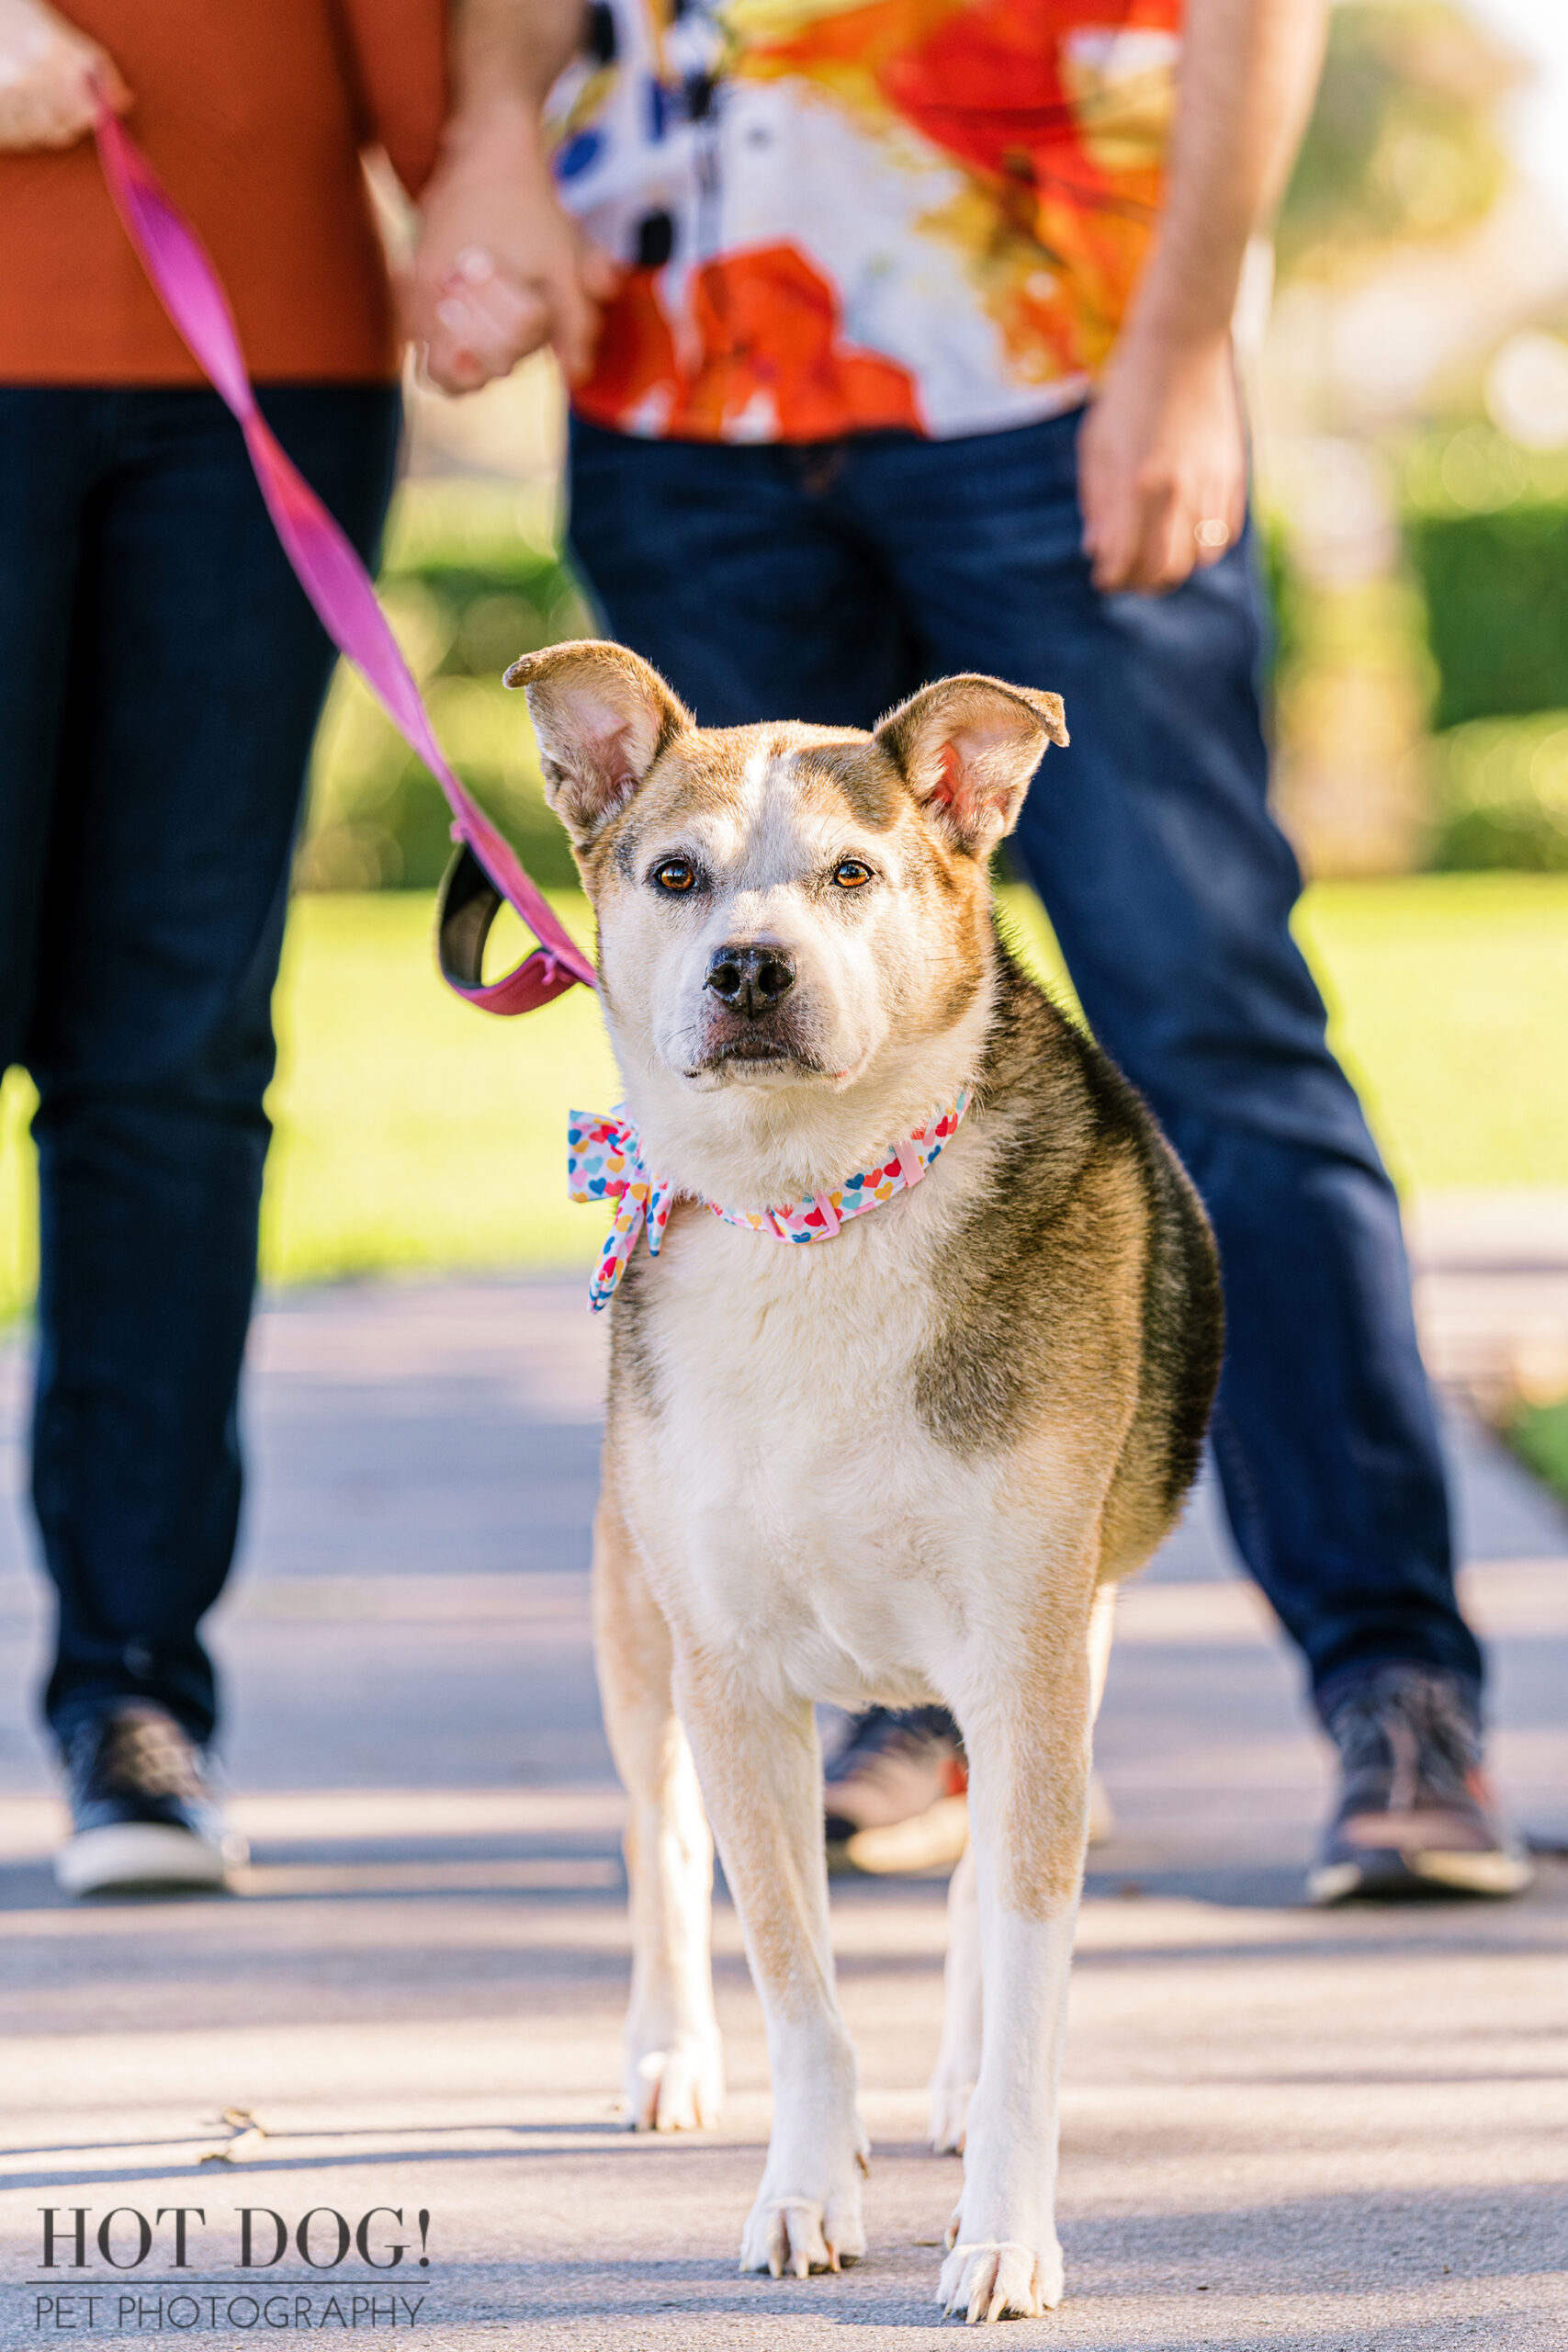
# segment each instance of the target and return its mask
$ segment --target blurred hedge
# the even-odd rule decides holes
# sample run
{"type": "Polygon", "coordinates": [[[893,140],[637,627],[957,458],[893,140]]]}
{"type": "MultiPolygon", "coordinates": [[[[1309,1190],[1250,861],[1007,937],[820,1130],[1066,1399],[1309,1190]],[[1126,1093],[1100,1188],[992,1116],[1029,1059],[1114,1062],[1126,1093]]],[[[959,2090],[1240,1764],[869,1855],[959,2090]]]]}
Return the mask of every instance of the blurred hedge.
{"type": "Polygon", "coordinates": [[[1568,870],[1568,452],[1529,452],[1488,425],[1472,424],[1417,444],[1406,466],[1403,523],[1405,546],[1425,605],[1427,632],[1437,680],[1428,763],[1432,863],[1440,869],[1568,870]]]}
{"type": "Polygon", "coordinates": [[[1408,467],[1404,523],[1406,546],[1426,601],[1429,643],[1439,678],[1433,723],[1439,730],[1475,719],[1568,708],[1568,461],[1562,453],[1532,454],[1485,426],[1472,426],[1421,445],[1408,467]]]}
{"type": "MultiPolygon", "coordinates": [[[[594,622],[558,548],[552,507],[532,492],[473,481],[407,484],[400,495],[378,585],[397,635],[427,698],[438,738],[464,781],[518,844],[532,873],[546,886],[570,886],[577,880],[561,829],[546,807],[525,704],[502,686],[500,674],[517,655],[554,640],[595,633],[594,622]]],[[[440,788],[353,676],[340,669],[317,743],[305,834],[296,871],[299,888],[319,890],[431,887],[450,855],[449,818],[440,788]]]]}
{"type": "Polygon", "coordinates": [[[1434,866],[1446,870],[1514,869],[1568,872],[1568,707],[1537,713],[1527,718],[1477,720],[1445,730],[1432,741],[1430,756],[1434,866]]]}

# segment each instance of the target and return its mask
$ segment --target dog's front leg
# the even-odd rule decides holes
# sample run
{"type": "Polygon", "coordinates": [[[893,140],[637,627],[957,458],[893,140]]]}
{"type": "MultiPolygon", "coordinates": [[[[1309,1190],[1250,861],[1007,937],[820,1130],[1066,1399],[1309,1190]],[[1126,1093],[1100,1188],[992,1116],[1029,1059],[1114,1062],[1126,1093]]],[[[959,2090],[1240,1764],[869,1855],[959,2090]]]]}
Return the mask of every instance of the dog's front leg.
{"type": "MultiPolygon", "coordinates": [[[[948,1907],[948,1947],[944,1974],[943,2024],[938,2059],[929,2087],[930,2134],[936,2154],[964,2152],[969,2102],[978,2075],[983,2039],[983,1994],[979,1905],[972,1845],[966,1846],[951,1880],[948,1907]]],[[[1116,1587],[1103,1587],[1096,1596],[1089,1634],[1091,1722],[1097,1720],[1108,1674],[1113,1635],[1116,1587]]]]}
{"type": "Polygon", "coordinates": [[[633,1957],[631,1996],[623,2034],[623,2093],[627,2120],[634,2130],[676,2131],[717,2124],[724,2098],[722,2051],[712,1991],[710,1947],[712,1844],[686,1738],[674,1707],[671,1634],[608,1482],[595,1521],[592,1583],[596,1663],[608,1738],[630,1804],[625,1841],[633,1957]]]}
{"type": "Polygon", "coordinates": [[[984,2026],[980,2073],[968,2109],[963,2194],[952,2227],[939,2297],[945,2309],[976,2320],[1037,2316],[1061,2301],[1064,2267],[1055,2221],[1059,2093],[1068,1980],[1085,1849],[1091,1724],[1088,1608],[1080,1622],[1041,1636],[1025,1672],[1010,1676],[1006,1690],[988,1690],[963,1715],[970,1762],[970,1817],[980,1922],[984,2026]]]}
{"type": "Polygon", "coordinates": [[[725,1666],[695,1650],[677,1665],[677,1697],[745,1935],[750,1967],[765,2015],[775,2114],[764,2177],[742,2237],[740,2268],[801,2276],[857,2261],[863,2251],[860,2183],[869,2148],[858,2112],[856,2059],[836,2001],[821,1822],[820,1755],[813,1711],[805,1700],[773,1698],[744,1685],[725,1666]]]}

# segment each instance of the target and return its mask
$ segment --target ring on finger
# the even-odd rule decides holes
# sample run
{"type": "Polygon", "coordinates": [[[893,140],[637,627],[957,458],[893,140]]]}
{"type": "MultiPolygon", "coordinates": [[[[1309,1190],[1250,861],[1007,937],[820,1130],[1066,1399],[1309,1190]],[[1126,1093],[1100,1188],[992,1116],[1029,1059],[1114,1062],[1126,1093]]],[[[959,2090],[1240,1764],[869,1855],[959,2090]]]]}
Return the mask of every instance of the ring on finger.
{"type": "Polygon", "coordinates": [[[1193,536],[1198,546],[1205,549],[1223,549],[1230,543],[1231,534],[1228,525],[1222,518],[1209,517],[1195,523],[1193,536]]]}

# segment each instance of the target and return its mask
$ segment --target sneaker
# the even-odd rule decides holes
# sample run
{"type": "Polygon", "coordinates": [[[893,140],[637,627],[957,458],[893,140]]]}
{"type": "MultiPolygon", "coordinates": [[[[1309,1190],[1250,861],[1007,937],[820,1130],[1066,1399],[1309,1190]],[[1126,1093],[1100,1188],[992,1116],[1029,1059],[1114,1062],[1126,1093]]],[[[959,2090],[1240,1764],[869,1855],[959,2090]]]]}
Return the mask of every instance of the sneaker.
{"type": "Polygon", "coordinates": [[[1324,1905],[1356,1897],[1382,1900],[1460,1894],[1498,1897],[1518,1894],[1531,1883],[1534,1870],[1521,1843],[1506,1829],[1482,1767],[1479,1717],[1470,1686],[1453,1674],[1415,1663],[1392,1662],[1359,1676],[1322,1708],[1325,1726],[1340,1752],[1340,1802],[1306,1887],[1311,1900],[1324,1905]]]}
{"type": "Polygon", "coordinates": [[[177,1722],[161,1706],[140,1701],[124,1702],[79,1724],[66,1740],[65,1759],[73,1831],[55,1857],[55,1878],[64,1892],[80,1895],[107,1891],[143,1892],[221,1888],[229,1870],[248,1859],[244,1841],[226,1830],[206,1779],[205,1757],[177,1722]]]}
{"type": "MultiPolygon", "coordinates": [[[[825,1770],[825,1832],[829,1870],[898,1874],[954,1867],[968,1839],[967,1767],[957,1728],[945,1710],[933,1707],[900,1713],[879,1709],[855,1720],[847,1739],[825,1770]]],[[[1114,1835],[1115,1818],[1109,1793],[1096,1772],[1089,1785],[1088,1843],[1093,1847],[1114,1835]]]]}
{"type": "Polygon", "coordinates": [[[846,1741],[825,1770],[825,1827],[829,1866],[884,1874],[952,1866],[961,1855],[967,1837],[967,1772],[956,1727],[944,1708],[929,1707],[902,1712],[876,1709],[854,1721],[846,1741]]]}

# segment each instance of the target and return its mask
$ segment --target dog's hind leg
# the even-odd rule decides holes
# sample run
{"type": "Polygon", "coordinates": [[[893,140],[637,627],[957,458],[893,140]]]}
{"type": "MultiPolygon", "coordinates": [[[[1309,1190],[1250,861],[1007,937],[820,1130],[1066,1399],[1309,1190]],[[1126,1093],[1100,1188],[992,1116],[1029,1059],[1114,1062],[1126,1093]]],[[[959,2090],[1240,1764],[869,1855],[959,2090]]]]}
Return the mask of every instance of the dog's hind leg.
{"type": "Polygon", "coordinates": [[[749,1959],[765,2018],[773,2094],[773,2124],[762,2183],[742,2234],[741,2270],[805,2276],[857,2261],[863,2251],[860,2184],[869,2148],[859,2117],[856,2059],[837,2004],[829,1927],[827,1876],[821,1822],[821,1760],[814,1713],[807,1702],[763,1691],[695,1645],[678,1653],[676,1690],[746,1938],[749,1959]]]}
{"type": "MultiPolygon", "coordinates": [[[[950,1883],[942,2031],[937,2064],[929,2086],[929,2128],[933,2152],[941,2154],[964,2152],[969,2103],[979,2073],[983,2039],[983,1984],[979,1904],[972,1844],[959,1860],[950,1883]]],[[[1100,1589],[1091,1613],[1089,1635],[1091,1720],[1098,1717],[1108,1674],[1114,1626],[1115,1585],[1100,1589]]],[[[1090,1799],[1090,1836],[1103,1834],[1093,1826],[1097,1804],[1109,1815],[1109,1802],[1095,1781],[1090,1799]]]]}
{"type": "Polygon", "coordinates": [[[724,2093],[722,2050],[713,2000],[710,1944],[713,1848],[689,1748],[671,1696],[671,1638],[608,1483],[595,1521],[593,1574],[595,1657],[608,1740],[630,1804],[625,1841],[633,1958],[631,1996],[623,2034],[623,2088],[627,2121],[633,2129],[668,2131],[711,2126],[719,2120],[724,2093]]]}
{"type": "Polygon", "coordinates": [[[939,2292],[943,2307],[976,2320],[1037,2316],[1062,2298],[1062,2258],[1055,2224],[1059,2088],[1069,1969],[1084,1859],[1092,1720],[1089,1592],[1078,1608],[1055,1608],[1026,1635],[1021,1655],[1004,1661],[979,1660],[969,1702],[959,1709],[970,1758],[970,1819],[985,1983],[982,2065],[967,2115],[964,2187],[939,2292]]]}
{"type": "Polygon", "coordinates": [[[949,1887],[942,2033],[936,2066],[928,2089],[930,2141],[936,2154],[959,2154],[964,2150],[969,2102],[978,2075],[982,2052],[983,2001],[979,1912],[973,1847],[969,1844],[955,1867],[949,1887]]]}

